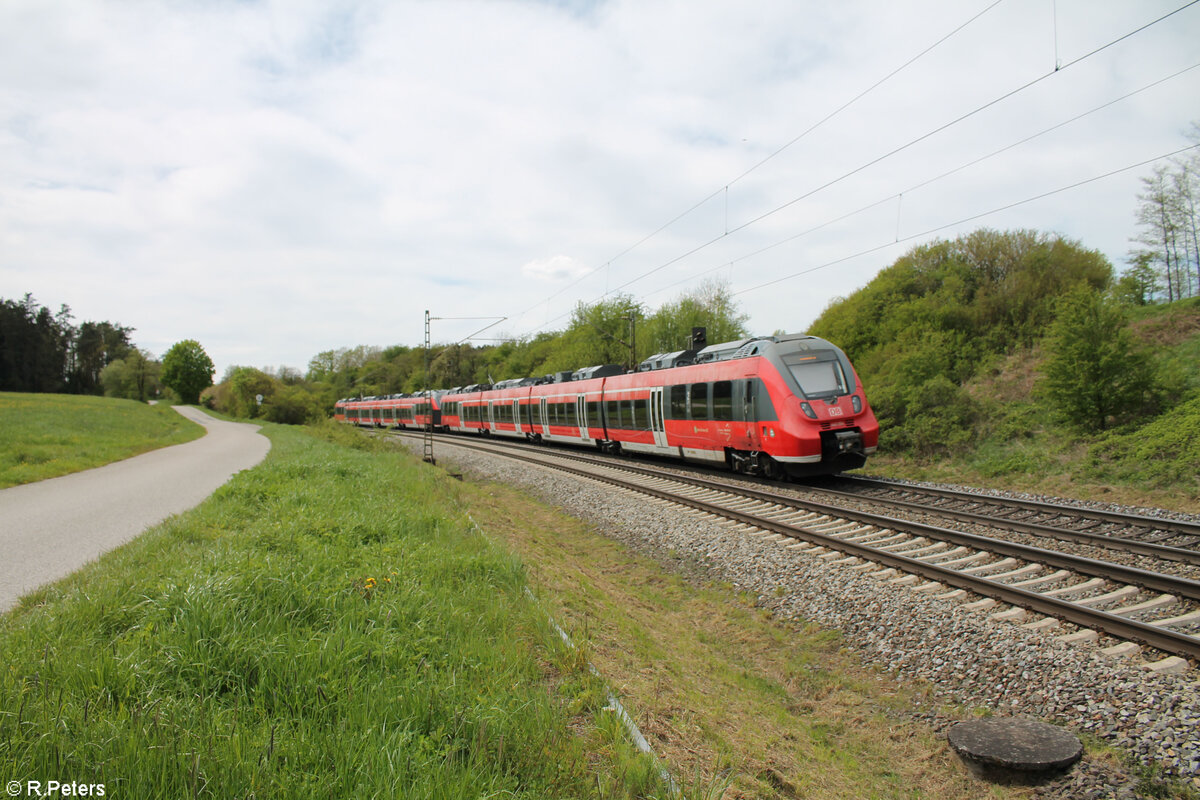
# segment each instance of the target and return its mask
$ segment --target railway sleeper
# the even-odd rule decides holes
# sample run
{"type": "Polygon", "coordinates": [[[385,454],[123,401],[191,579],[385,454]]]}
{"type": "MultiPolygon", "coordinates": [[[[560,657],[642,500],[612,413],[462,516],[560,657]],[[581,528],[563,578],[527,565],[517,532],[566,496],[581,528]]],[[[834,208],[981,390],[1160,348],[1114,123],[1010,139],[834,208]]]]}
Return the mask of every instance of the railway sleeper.
{"type": "Polygon", "coordinates": [[[1196,610],[1185,614],[1161,620],[1157,620],[1152,623],[1157,626],[1166,628],[1185,627],[1194,624],[1200,624],[1200,610],[1196,610]]]}
{"type": "Polygon", "coordinates": [[[920,560],[941,566],[948,562],[941,562],[934,560],[949,557],[956,557],[966,553],[972,552],[972,550],[964,546],[958,546],[949,550],[933,553],[928,556],[921,557],[920,560]]]}
{"type": "Polygon", "coordinates": [[[1041,593],[1048,597],[1062,598],[1073,595],[1087,592],[1105,585],[1106,579],[1096,577],[1079,583],[1041,593]]]}
{"type": "Polygon", "coordinates": [[[1113,609],[1112,613],[1124,616],[1152,610],[1156,610],[1173,605],[1178,602],[1178,598],[1173,595],[1167,594],[1162,594],[1138,604],[1113,609]]]}
{"type": "Polygon", "coordinates": [[[981,551],[970,555],[948,561],[941,561],[937,563],[937,566],[945,568],[950,567],[959,567],[963,565],[974,564],[994,556],[990,553],[981,551]]]}
{"type": "Polygon", "coordinates": [[[1186,672],[1189,668],[1189,664],[1187,660],[1177,656],[1170,656],[1160,660],[1142,665],[1146,670],[1160,674],[1180,674],[1186,672]]]}
{"type": "Polygon", "coordinates": [[[1082,628],[1072,633],[1066,634],[1056,637],[1056,641],[1070,644],[1084,642],[1095,642],[1099,640],[1099,633],[1093,629],[1089,628],[1082,628]]]}
{"type": "Polygon", "coordinates": [[[1128,599],[1137,595],[1141,591],[1135,586],[1125,586],[1107,593],[1079,599],[1074,601],[1075,605],[1088,606],[1096,606],[1115,601],[1128,599]]]}
{"type": "Polygon", "coordinates": [[[1061,621],[1053,617],[1044,617],[1038,620],[1021,624],[1020,627],[1027,630],[1044,632],[1050,630],[1060,627],[1061,621]]]}
{"type": "Polygon", "coordinates": [[[994,581],[1035,575],[1043,570],[1043,566],[1039,564],[1033,563],[1010,571],[997,574],[990,576],[990,579],[994,581]]]}
{"type": "MultiPolygon", "coordinates": [[[[936,542],[927,546],[904,552],[905,556],[926,560],[930,557],[937,555],[941,551],[945,551],[949,546],[946,542],[936,542]]],[[[945,554],[945,552],[939,554],[945,554]]]]}
{"type": "Polygon", "coordinates": [[[1059,582],[1070,577],[1071,573],[1067,570],[1061,569],[1052,573],[1008,584],[1014,587],[1025,588],[1029,588],[1059,582]]]}
{"type": "Polygon", "coordinates": [[[1110,657],[1129,657],[1140,653],[1141,647],[1136,643],[1128,641],[1124,641],[1112,646],[1100,649],[1100,653],[1110,657]]]}
{"type": "Polygon", "coordinates": [[[859,543],[884,534],[888,531],[875,527],[867,526],[854,531],[848,531],[838,536],[845,541],[859,543]]]}
{"type": "Polygon", "coordinates": [[[873,547],[887,551],[892,552],[894,548],[907,544],[912,534],[902,533],[892,533],[892,535],[870,541],[868,544],[873,547]]]}
{"type": "Polygon", "coordinates": [[[998,621],[1009,622],[1015,622],[1023,620],[1028,616],[1028,611],[1023,608],[1014,606],[1004,611],[998,612],[990,615],[990,619],[998,621]]]}
{"type": "Polygon", "coordinates": [[[907,556],[915,551],[904,549],[909,547],[916,548],[925,546],[930,541],[924,537],[915,537],[904,543],[891,548],[891,552],[907,556]]]}
{"type": "Polygon", "coordinates": [[[960,570],[965,574],[981,575],[995,569],[1002,569],[1013,565],[1019,563],[1015,558],[1009,557],[992,562],[960,570]]]}

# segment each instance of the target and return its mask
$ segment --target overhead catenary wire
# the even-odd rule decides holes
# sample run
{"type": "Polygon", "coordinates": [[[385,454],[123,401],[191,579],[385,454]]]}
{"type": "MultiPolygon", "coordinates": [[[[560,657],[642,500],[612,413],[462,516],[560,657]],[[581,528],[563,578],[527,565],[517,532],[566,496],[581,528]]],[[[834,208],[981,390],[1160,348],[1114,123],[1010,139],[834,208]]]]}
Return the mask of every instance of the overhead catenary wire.
{"type": "MultiPolygon", "coordinates": [[[[1200,0],[1190,1],[1073,59],[1065,64],[1059,64],[1056,59],[1053,69],[980,105],[973,109],[915,138],[908,142],[864,163],[859,166],[753,218],[731,228],[727,223],[723,232],[658,265],[635,276],[613,288],[606,288],[605,292],[591,302],[596,302],[631,286],[682,260],[706,249],[736,233],[740,232],[757,224],[784,210],[869,168],[963,122],[996,105],[1034,87],[1047,79],[1081,63],[1150,28],[1163,22],[1197,4],[1200,0]]],[[[735,293],[739,294],[800,275],[876,251],[899,242],[910,241],[923,235],[992,214],[1086,184],[1157,160],[1153,159],[1130,167],[1123,167],[1060,189],[1045,193],[956,222],[934,228],[929,232],[904,237],[896,236],[891,242],[876,248],[872,248],[809,270],[804,271],[755,287],[735,293]]],[[[670,221],[605,263],[582,276],[570,284],[531,308],[536,308],[582,281],[602,267],[611,265],[612,261],[643,243],[725,190],[728,187],[723,187],[670,221]]],[[[815,227],[735,260],[735,262],[760,253],[807,234],[873,206],[895,199],[896,195],[891,195],[885,200],[876,202],[834,220],[815,227]]],[[[937,180],[987,158],[1023,143],[1042,134],[1036,134],[981,158],[963,165],[948,172],[926,180],[906,190],[908,192],[937,180]]],[[[532,329],[534,331],[540,330],[568,316],[571,312],[567,311],[532,329]]],[[[939,44],[996,5],[995,3],[937,42],[939,44]]],[[[1140,91],[1195,68],[1192,66],[1145,87],[1140,91]]],[[[775,152],[774,155],[804,137],[814,126],[775,152]]],[[[734,180],[739,180],[770,159],[768,157],[734,180]]],[[[1095,109],[1091,113],[1128,97],[1134,92],[1118,98],[1095,109]]],[[[1070,123],[1084,114],[1048,129],[1044,133],[1070,123]]],[[[725,261],[719,266],[707,271],[710,272],[727,266],[734,262],[725,261]]],[[[933,47],[927,49],[903,66],[907,66],[933,47]]],[[[839,111],[849,106],[852,102],[840,107],[839,111]]],[[[880,81],[871,88],[875,88],[884,81],[880,81]]],[[[897,70],[887,77],[896,74],[897,70]]],[[[859,95],[856,100],[864,95],[859,95]]]]}
{"type": "MultiPolygon", "coordinates": [[[[884,204],[899,200],[904,196],[934,183],[1064,127],[1176,78],[1200,67],[1200,63],[1196,63],[1138,88],[1058,123],[929,178],[907,187],[902,190],[815,225],[797,233],[712,267],[696,275],[690,276],[650,292],[647,296],[652,296],[692,281],[696,278],[757,256],[783,245],[801,239],[829,226],[848,219],[884,204]]],[[[899,214],[893,244],[909,239],[899,234],[899,214]]]]}
{"type": "Polygon", "coordinates": [[[731,296],[737,296],[770,286],[823,269],[906,242],[932,235],[941,231],[971,222],[1039,200],[1084,186],[1131,170],[1140,168],[1186,152],[1200,149],[1200,143],[1169,152],[1046,192],[940,225],[902,238],[896,241],[890,241],[855,253],[850,255],[733,292],[731,296]]]}
{"type": "Polygon", "coordinates": [[[1004,93],[961,115],[907,142],[761,214],[694,248],[681,256],[669,260],[645,272],[606,292],[605,296],[617,292],[654,274],[684,258],[710,246],[718,241],[752,226],[814,195],[839,183],[975,116],[983,111],[1007,100],[1070,68],[1163,21],[1200,2],[1200,0],[1193,0],[1185,5],[1135,29],[1059,67],[1004,93]]]}
{"type": "Polygon", "coordinates": [[[604,268],[641,246],[723,193],[727,200],[729,187],[742,180],[827,123],[956,35],[1004,1],[995,0],[992,3],[906,61],[810,126],[802,132],[757,162],[737,176],[624,249],[596,266],[565,286],[521,312],[521,317],[553,299],[604,268]]]}

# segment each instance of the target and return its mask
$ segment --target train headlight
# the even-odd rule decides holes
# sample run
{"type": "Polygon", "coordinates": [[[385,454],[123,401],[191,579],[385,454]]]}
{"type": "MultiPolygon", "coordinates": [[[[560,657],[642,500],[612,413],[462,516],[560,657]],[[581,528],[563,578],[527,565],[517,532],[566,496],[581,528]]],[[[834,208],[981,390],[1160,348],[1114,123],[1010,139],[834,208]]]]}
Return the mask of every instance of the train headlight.
{"type": "Polygon", "coordinates": [[[817,416],[815,412],[811,406],[808,402],[801,402],[801,408],[804,414],[811,419],[816,420],[817,416]]]}
{"type": "Polygon", "coordinates": [[[857,394],[852,397],[852,404],[854,413],[861,413],[863,406],[862,399],[857,394]]]}

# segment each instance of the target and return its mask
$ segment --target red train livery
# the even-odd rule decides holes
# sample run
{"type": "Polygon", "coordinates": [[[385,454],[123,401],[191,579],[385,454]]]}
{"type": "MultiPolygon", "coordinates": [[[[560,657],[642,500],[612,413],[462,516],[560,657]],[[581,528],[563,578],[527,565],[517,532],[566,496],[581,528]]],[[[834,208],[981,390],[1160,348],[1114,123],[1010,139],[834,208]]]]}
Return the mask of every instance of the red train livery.
{"type": "Polygon", "coordinates": [[[652,356],[630,374],[611,364],[567,373],[431,392],[431,396],[398,396],[338,401],[336,418],[361,425],[412,427],[428,425],[444,430],[596,446],[606,451],[660,455],[729,466],[736,471],[775,477],[827,474],[860,467],[877,447],[879,426],[852,365],[840,349],[823,339],[799,334],[747,339],[704,348],[652,356]]]}

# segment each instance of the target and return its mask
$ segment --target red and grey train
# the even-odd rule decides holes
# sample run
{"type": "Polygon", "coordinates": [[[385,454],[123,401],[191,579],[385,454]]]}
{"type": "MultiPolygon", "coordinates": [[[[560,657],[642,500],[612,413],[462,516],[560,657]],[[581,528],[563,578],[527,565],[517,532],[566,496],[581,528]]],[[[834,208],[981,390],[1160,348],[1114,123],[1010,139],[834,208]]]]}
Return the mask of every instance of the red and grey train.
{"type": "Polygon", "coordinates": [[[844,352],[826,340],[806,335],[781,335],[712,345],[701,350],[654,355],[631,373],[611,364],[533,379],[510,380],[491,385],[475,385],[417,395],[342,400],[337,403],[335,417],[348,423],[385,427],[432,427],[441,430],[595,446],[610,452],[657,455],[725,465],[736,471],[778,478],[828,474],[861,467],[877,447],[879,427],[857,375],[844,352]]]}

